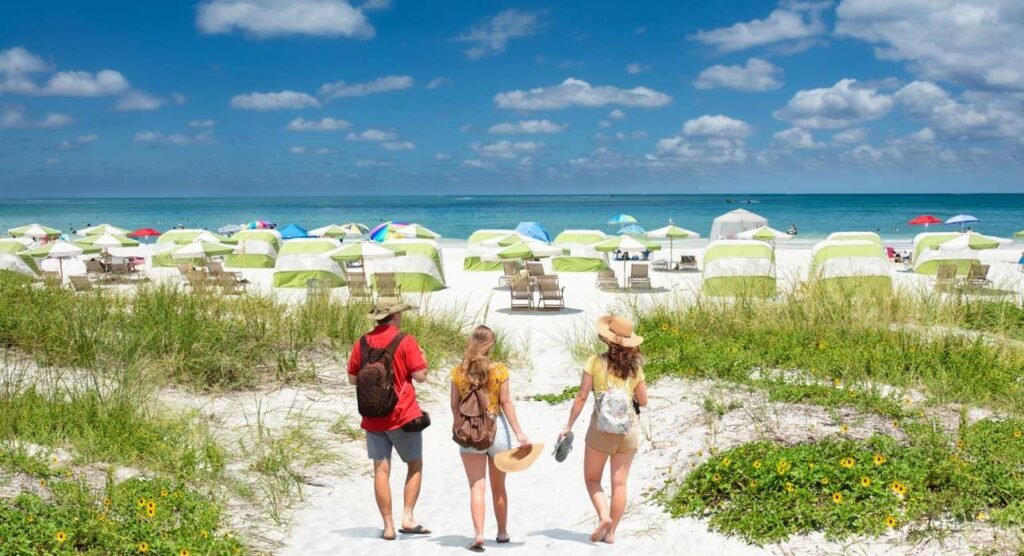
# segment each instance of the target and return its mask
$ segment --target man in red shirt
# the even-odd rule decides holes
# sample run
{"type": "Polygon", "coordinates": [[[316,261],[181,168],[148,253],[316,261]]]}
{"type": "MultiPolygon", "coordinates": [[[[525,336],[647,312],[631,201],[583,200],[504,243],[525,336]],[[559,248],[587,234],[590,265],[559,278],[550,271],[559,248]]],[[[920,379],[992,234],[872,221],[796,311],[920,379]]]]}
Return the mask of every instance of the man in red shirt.
{"type": "MultiPolygon", "coordinates": [[[[404,492],[404,509],[400,532],[404,534],[431,534],[414,519],[414,510],[420,491],[422,476],[422,432],[407,432],[401,427],[424,415],[417,402],[413,381],[423,383],[427,378],[427,362],[414,336],[406,335],[398,345],[392,363],[392,369],[397,403],[390,414],[382,417],[363,417],[361,427],[366,433],[368,457],[373,460],[375,497],[384,523],[383,540],[394,540],[396,536],[392,513],[390,478],[392,449],[396,450],[408,469],[404,492]]],[[[416,308],[393,299],[381,298],[369,314],[378,324],[366,337],[368,345],[374,349],[384,349],[399,335],[403,312],[416,308]]],[[[364,364],[360,340],[352,348],[348,368],[349,384],[355,384],[358,373],[364,364]]]]}

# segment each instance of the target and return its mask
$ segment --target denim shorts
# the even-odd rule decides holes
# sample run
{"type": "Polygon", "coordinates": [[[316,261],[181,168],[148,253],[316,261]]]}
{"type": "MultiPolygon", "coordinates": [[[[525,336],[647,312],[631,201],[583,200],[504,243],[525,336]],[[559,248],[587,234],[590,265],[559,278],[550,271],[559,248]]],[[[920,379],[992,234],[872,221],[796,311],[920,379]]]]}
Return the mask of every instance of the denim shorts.
{"type": "Polygon", "coordinates": [[[390,460],[392,455],[392,448],[396,451],[403,462],[408,463],[422,458],[422,431],[416,432],[407,432],[400,429],[383,432],[366,432],[366,437],[368,457],[373,460],[390,460]]]}
{"type": "Polygon", "coordinates": [[[498,453],[513,448],[512,443],[511,432],[507,420],[503,414],[500,412],[496,418],[496,428],[495,437],[490,447],[486,450],[479,450],[460,446],[460,453],[469,454],[485,454],[492,458],[498,453]]]}

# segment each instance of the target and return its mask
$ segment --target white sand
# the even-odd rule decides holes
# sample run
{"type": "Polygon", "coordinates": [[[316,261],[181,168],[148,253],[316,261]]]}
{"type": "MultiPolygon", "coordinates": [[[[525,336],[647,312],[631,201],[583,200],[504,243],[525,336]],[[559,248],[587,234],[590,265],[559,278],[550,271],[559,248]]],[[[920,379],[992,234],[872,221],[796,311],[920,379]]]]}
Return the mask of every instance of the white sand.
{"type": "MultiPolygon", "coordinates": [[[[630,477],[630,502],[615,545],[592,546],[587,540],[596,520],[582,480],[583,437],[589,417],[589,407],[576,424],[577,445],[566,462],[559,464],[547,453],[529,470],[509,477],[511,545],[487,544],[490,551],[528,554],[548,549],[561,553],[742,554],[766,552],[816,554],[969,553],[974,531],[956,533],[941,546],[901,544],[897,536],[832,544],[817,536],[793,538],[784,545],[760,548],[708,531],[706,523],[692,519],[672,519],[644,495],[706,458],[710,447],[726,448],[758,438],[812,439],[837,431],[838,423],[819,409],[771,405],[751,394],[709,382],[669,380],[653,385],[649,417],[652,440],[643,442],[630,477]],[[720,398],[742,398],[745,407],[712,420],[700,406],[709,391],[720,398]]],[[[373,497],[371,470],[362,441],[339,442],[336,438],[325,438],[326,444],[348,456],[353,472],[316,478],[303,505],[296,510],[291,530],[269,538],[283,546],[275,553],[306,556],[318,554],[442,554],[467,547],[472,537],[467,485],[456,445],[450,439],[451,416],[447,403],[447,369],[432,369],[430,383],[418,389],[422,407],[431,413],[434,425],[424,433],[424,484],[417,511],[418,521],[435,532],[429,537],[403,536],[391,543],[380,540],[381,522],[373,497]]],[[[498,272],[462,272],[463,247],[445,246],[444,259],[449,288],[414,300],[424,308],[456,307],[474,321],[490,323],[511,335],[511,341],[528,349],[529,363],[513,368],[512,389],[520,419],[529,438],[550,448],[568,415],[568,402],[555,406],[520,399],[531,394],[556,392],[579,382],[579,366],[564,347],[566,335],[591,334],[595,318],[627,302],[693,298],[700,287],[699,273],[653,273],[657,293],[634,295],[603,293],[594,288],[594,274],[561,273],[568,310],[556,313],[510,313],[508,290],[497,288],[498,272]]],[[[357,423],[353,389],[345,383],[344,372],[338,365],[320,371],[322,379],[314,387],[202,399],[182,394],[176,401],[201,407],[204,412],[238,424],[261,408],[274,423],[286,422],[289,413],[315,416],[329,423],[344,414],[357,423]]],[[[788,289],[806,273],[810,245],[782,245],[777,254],[780,282],[788,289]]],[[[1021,292],[1021,280],[1014,264],[1019,251],[1009,249],[981,252],[982,261],[992,264],[991,278],[998,284],[1021,292]]],[[[400,521],[404,465],[395,457],[392,478],[395,517],[400,521]]],[[[900,287],[929,288],[933,279],[906,273],[895,274],[900,287]]],[[[853,434],[867,434],[885,425],[865,418],[852,424],[853,434]]],[[[257,286],[268,289],[271,270],[243,271],[257,286]]],[[[675,254],[699,254],[702,243],[677,241],[675,254]]],[[[493,539],[497,530],[488,507],[486,538],[493,539]]],[[[302,300],[306,292],[277,290],[275,295],[302,300]]],[[[165,276],[172,272],[161,268],[153,274],[165,276]]]]}

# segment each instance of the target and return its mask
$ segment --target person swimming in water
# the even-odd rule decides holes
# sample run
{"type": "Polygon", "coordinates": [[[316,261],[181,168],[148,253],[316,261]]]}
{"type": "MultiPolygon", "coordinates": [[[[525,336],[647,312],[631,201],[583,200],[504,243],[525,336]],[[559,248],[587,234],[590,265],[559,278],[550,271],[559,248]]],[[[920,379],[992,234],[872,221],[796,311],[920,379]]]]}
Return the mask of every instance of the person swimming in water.
{"type": "Polygon", "coordinates": [[[795,224],[791,224],[790,228],[787,230],[787,234],[794,236],[798,234],[797,226],[795,224]]]}

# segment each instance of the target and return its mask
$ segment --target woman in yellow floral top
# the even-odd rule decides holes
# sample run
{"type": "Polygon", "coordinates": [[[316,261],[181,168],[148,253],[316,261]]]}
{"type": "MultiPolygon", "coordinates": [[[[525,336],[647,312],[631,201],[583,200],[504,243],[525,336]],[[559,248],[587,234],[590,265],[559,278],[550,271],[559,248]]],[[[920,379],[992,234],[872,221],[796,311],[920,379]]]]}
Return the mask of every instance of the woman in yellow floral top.
{"type": "Polygon", "coordinates": [[[475,535],[471,550],[482,551],[484,543],[485,486],[484,481],[489,472],[495,514],[498,528],[496,542],[509,543],[507,528],[507,494],[505,486],[505,473],[495,466],[493,458],[498,453],[512,448],[512,433],[520,446],[530,446],[531,442],[523,432],[518,421],[509,388],[509,371],[503,364],[493,362],[487,357],[496,340],[492,330],[482,325],[475,329],[470,339],[462,362],[453,369],[451,375],[451,406],[453,415],[457,415],[460,400],[474,387],[482,387],[488,395],[488,412],[496,421],[496,432],[494,440],[489,449],[481,450],[459,447],[470,488],[471,498],[471,511],[475,535]]]}

